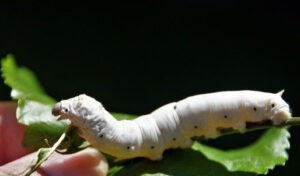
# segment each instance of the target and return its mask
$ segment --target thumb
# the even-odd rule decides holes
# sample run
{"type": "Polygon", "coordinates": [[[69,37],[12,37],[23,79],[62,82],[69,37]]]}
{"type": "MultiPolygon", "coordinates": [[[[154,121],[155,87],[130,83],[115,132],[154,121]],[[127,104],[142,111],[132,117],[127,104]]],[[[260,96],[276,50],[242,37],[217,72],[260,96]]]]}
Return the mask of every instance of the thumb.
{"type": "Polygon", "coordinates": [[[22,144],[22,139],[25,132],[25,126],[21,124],[18,123],[16,119],[16,103],[14,102],[0,102],[0,156],[0,165],[16,159],[21,157],[30,152],[30,150],[23,147],[22,144]]]}

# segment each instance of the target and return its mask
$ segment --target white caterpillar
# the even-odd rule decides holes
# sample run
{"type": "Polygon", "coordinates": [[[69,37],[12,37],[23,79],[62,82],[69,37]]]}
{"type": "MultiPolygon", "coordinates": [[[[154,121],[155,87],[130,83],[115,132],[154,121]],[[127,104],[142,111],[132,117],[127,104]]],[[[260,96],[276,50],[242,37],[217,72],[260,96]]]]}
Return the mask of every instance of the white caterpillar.
{"type": "Polygon", "coordinates": [[[141,116],[133,120],[116,120],[109,112],[105,110],[101,103],[86,95],[82,95],[57,103],[53,109],[53,115],[59,115],[63,119],[70,119],[73,125],[79,128],[81,136],[91,143],[95,147],[101,151],[121,159],[125,159],[137,157],[145,157],[154,160],[158,160],[162,158],[162,154],[165,149],[172,148],[185,148],[191,145],[191,138],[201,136],[205,138],[214,138],[219,136],[219,129],[232,128],[241,132],[245,131],[247,122],[260,122],[270,120],[275,125],[280,124],[291,118],[289,106],[281,97],[283,91],[276,94],[254,91],[244,90],[246,91],[229,91],[198,95],[189,97],[180,101],[171,103],[161,107],[150,114],[141,116]]]}

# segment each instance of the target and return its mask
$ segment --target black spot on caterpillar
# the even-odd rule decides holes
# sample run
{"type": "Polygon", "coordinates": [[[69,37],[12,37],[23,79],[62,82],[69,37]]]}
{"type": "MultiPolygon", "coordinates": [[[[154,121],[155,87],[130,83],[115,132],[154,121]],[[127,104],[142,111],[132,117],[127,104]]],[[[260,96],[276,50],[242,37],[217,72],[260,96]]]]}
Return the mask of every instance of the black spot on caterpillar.
{"type": "Polygon", "coordinates": [[[291,117],[289,106],[281,97],[282,91],[276,94],[256,91],[244,90],[246,91],[229,91],[198,95],[189,97],[180,101],[171,103],[161,107],[149,114],[141,116],[133,120],[116,120],[101,104],[93,98],[86,95],[82,95],[57,103],[53,109],[53,115],[60,115],[60,119],[70,119],[73,125],[79,128],[81,132],[81,136],[102,152],[112,155],[120,159],[125,159],[137,157],[145,157],[154,160],[161,159],[163,151],[170,148],[185,148],[191,145],[192,138],[201,136],[205,138],[215,138],[220,135],[220,131],[228,129],[233,129],[242,132],[246,129],[246,125],[252,123],[269,121],[275,125],[283,123],[291,117]]]}

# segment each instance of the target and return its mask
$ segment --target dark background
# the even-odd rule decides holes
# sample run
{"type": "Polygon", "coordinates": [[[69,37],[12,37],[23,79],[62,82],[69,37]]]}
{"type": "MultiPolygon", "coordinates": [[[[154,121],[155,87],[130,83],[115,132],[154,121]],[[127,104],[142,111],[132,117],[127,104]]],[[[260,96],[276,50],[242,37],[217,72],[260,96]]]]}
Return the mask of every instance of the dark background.
{"type": "MultiPolygon", "coordinates": [[[[88,3],[57,4],[53,3],[1,3],[0,10],[0,58],[12,52],[20,65],[25,65],[35,72],[49,94],[58,100],[75,96],[81,93],[85,93],[98,99],[111,111],[138,114],[148,113],[160,106],[169,102],[179,100],[191,95],[224,90],[232,90],[249,89],[273,92],[285,89],[284,99],[290,103],[294,114],[300,116],[299,58],[299,9],[297,5],[286,1],[282,2],[278,1],[267,2],[263,1],[220,1],[216,0],[205,2],[192,0],[188,1],[178,1],[169,5],[163,3],[135,4],[105,4],[100,5],[88,3]]],[[[290,158],[285,167],[277,167],[269,175],[298,175],[300,171],[300,144],[298,140],[300,136],[300,130],[296,127],[292,127],[290,158]]],[[[0,89],[0,98],[9,101],[9,88],[1,84],[0,89]]],[[[221,140],[226,147],[228,143],[221,140]]]]}

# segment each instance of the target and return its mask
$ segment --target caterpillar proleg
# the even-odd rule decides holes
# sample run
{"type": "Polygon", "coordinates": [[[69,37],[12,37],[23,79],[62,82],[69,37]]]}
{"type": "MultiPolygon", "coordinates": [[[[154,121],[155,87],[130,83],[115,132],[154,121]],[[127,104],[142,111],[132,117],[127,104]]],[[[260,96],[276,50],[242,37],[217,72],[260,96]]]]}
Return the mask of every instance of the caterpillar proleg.
{"type": "Polygon", "coordinates": [[[164,150],[171,148],[185,148],[191,145],[193,137],[215,138],[220,135],[220,130],[230,128],[243,132],[245,131],[247,122],[257,122],[270,121],[275,125],[281,124],[291,118],[289,106],[281,97],[283,91],[276,94],[257,91],[244,90],[242,91],[226,91],[192,96],[177,102],[170,103],[161,107],[149,114],[141,116],[132,120],[116,120],[101,104],[93,98],[83,94],[57,103],[53,109],[53,115],[60,115],[60,119],[70,119],[73,126],[78,127],[81,136],[91,143],[91,145],[103,152],[121,159],[127,159],[137,157],[145,157],[155,161],[161,159],[164,150]]]}

